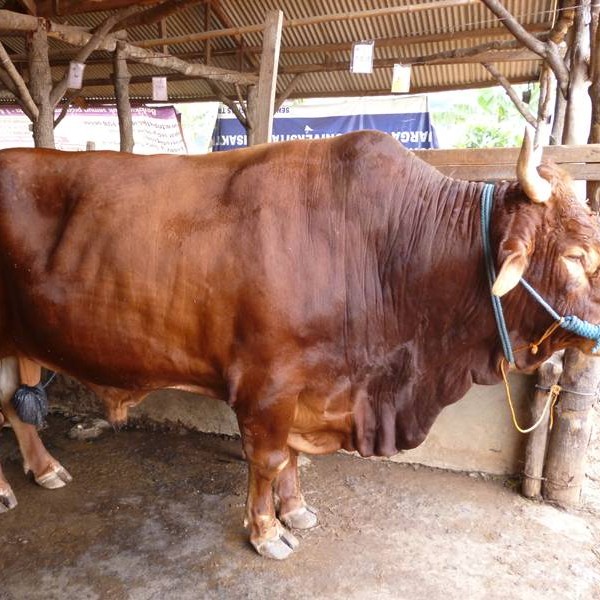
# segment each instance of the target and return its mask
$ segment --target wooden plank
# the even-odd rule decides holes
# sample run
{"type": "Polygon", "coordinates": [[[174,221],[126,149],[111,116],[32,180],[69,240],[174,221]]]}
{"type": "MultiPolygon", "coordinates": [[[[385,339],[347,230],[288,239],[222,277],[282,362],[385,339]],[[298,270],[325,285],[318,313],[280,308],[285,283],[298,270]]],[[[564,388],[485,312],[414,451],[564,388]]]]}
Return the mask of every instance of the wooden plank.
{"type": "Polygon", "coordinates": [[[256,103],[253,109],[253,118],[250,123],[252,130],[252,144],[268,143],[271,138],[272,126],[278,69],[279,53],[281,40],[283,17],[283,11],[269,11],[266,16],[263,37],[263,54],[262,52],[256,99],[256,103]]]}
{"type": "MultiPolygon", "coordinates": [[[[516,178],[515,165],[445,165],[444,166],[434,165],[440,172],[457,179],[480,181],[488,181],[511,180],[516,178]]],[[[559,165],[576,180],[600,180],[600,164],[596,163],[585,164],[579,163],[563,163],[559,165]]]]}
{"type": "MultiPolygon", "coordinates": [[[[521,148],[488,148],[486,149],[448,149],[420,150],[414,151],[419,157],[436,166],[457,166],[462,165],[466,166],[485,165],[515,165],[521,148]]],[[[589,145],[555,146],[544,147],[543,158],[558,163],[596,163],[600,162],[600,144],[587,144],[589,145]]]]}

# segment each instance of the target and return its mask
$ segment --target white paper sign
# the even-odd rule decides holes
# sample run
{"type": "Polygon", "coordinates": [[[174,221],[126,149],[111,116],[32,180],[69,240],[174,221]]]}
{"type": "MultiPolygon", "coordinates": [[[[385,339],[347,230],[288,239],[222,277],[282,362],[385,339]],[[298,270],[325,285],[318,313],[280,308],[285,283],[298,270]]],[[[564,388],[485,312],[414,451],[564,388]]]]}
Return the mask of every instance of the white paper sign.
{"type": "Polygon", "coordinates": [[[82,63],[74,61],[71,61],[69,65],[68,77],[67,86],[70,89],[81,89],[83,86],[83,76],[85,65],[82,63]]]}
{"type": "Polygon", "coordinates": [[[168,101],[167,79],[166,77],[152,77],[152,99],[155,101],[168,101]]]}
{"type": "Polygon", "coordinates": [[[394,93],[404,93],[409,92],[410,88],[411,67],[410,65],[394,64],[392,81],[391,92],[394,93]]]}
{"type": "Polygon", "coordinates": [[[373,69],[373,63],[374,41],[368,41],[364,42],[358,42],[353,44],[352,53],[352,58],[350,68],[351,73],[372,73],[373,69]]]}

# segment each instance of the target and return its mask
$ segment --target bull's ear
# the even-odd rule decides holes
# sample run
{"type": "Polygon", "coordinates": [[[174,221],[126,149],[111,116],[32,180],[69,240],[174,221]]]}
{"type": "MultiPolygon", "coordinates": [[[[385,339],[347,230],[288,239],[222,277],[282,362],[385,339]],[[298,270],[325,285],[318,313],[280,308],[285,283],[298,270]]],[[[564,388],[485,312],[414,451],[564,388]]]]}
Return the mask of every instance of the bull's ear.
{"type": "Polygon", "coordinates": [[[501,266],[500,270],[492,288],[492,294],[500,297],[516,287],[524,273],[528,265],[528,258],[527,253],[523,248],[507,255],[501,266]]]}

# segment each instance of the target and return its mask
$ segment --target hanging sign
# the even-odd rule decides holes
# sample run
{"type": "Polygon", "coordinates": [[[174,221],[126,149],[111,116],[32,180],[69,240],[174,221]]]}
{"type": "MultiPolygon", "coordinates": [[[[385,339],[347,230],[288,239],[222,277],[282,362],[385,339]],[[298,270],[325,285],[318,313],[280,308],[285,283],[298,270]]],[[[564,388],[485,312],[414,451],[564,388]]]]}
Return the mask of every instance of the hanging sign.
{"type": "Polygon", "coordinates": [[[81,89],[83,86],[83,75],[85,66],[82,62],[70,61],[69,68],[67,80],[67,87],[70,89],[81,89]]]}
{"type": "Polygon", "coordinates": [[[152,77],[152,99],[155,101],[168,101],[167,79],[166,77],[152,77]]]}
{"type": "Polygon", "coordinates": [[[393,71],[391,91],[393,93],[404,93],[409,92],[410,88],[411,67],[410,65],[394,64],[393,71]]]}
{"type": "Polygon", "coordinates": [[[372,73],[373,69],[374,40],[369,41],[357,42],[353,44],[352,51],[352,56],[350,66],[350,71],[353,73],[372,73]]]}

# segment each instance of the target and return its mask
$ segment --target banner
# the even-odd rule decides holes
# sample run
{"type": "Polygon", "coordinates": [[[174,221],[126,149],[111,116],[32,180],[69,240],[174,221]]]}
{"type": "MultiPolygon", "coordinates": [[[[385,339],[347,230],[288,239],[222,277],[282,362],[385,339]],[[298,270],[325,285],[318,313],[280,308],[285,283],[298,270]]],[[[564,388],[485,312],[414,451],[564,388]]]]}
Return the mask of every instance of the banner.
{"type": "MultiPolygon", "coordinates": [[[[285,102],[274,117],[272,141],[281,141],[297,139],[318,139],[336,136],[347,132],[365,129],[374,129],[389,133],[409,149],[438,147],[437,139],[429,115],[426,96],[403,96],[401,97],[377,97],[297,100],[285,102]]],[[[213,140],[213,150],[226,150],[247,146],[246,131],[229,108],[220,105],[213,140]]]]}
{"type": "MultiPolygon", "coordinates": [[[[83,109],[75,107],[69,108],[67,115],[57,126],[54,131],[56,148],[64,150],[85,150],[87,142],[93,142],[96,150],[119,150],[120,145],[119,128],[116,108],[99,106],[83,109]]],[[[132,116],[134,143],[134,152],[140,154],[167,153],[187,153],[176,110],[171,106],[164,107],[132,107],[132,116]]],[[[30,121],[20,109],[0,107],[0,148],[21,147],[34,147],[30,121]]]]}

